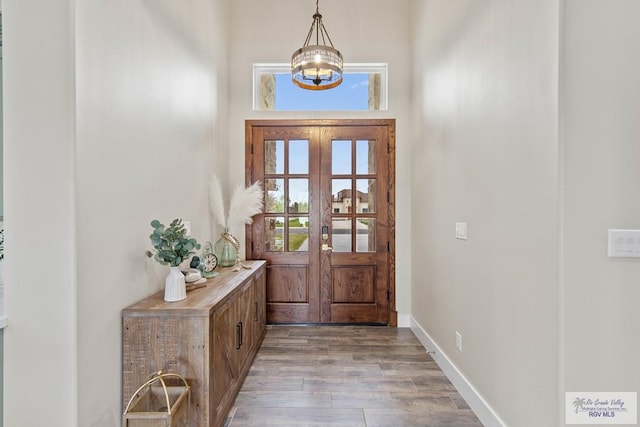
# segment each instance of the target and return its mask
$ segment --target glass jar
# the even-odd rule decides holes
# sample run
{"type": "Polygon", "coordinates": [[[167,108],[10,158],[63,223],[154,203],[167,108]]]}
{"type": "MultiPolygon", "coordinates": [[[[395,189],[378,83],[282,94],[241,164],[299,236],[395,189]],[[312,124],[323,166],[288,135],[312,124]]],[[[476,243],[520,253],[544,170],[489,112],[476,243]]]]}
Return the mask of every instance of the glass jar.
{"type": "Polygon", "coordinates": [[[238,240],[232,235],[226,229],[222,234],[220,238],[216,243],[214,249],[214,253],[218,260],[218,264],[222,267],[227,267],[234,266],[238,261],[240,244],[238,240]]]}

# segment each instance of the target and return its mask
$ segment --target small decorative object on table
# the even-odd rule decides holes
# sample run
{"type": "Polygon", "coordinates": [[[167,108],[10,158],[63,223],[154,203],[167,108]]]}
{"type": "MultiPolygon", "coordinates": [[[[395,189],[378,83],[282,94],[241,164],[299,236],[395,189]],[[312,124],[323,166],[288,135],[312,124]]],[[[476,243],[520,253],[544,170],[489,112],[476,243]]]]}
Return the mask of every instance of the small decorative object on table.
{"type": "Polygon", "coordinates": [[[228,214],[225,215],[224,203],[220,184],[216,176],[212,174],[209,186],[209,194],[210,210],[218,225],[222,226],[224,230],[220,238],[215,245],[214,252],[217,258],[219,265],[226,267],[233,266],[240,261],[240,244],[237,238],[230,234],[230,230],[245,224],[251,224],[253,221],[252,217],[257,214],[261,213],[263,208],[263,193],[260,181],[257,181],[245,189],[244,187],[237,185],[231,197],[228,214]]]}
{"type": "Polygon", "coordinates": [[[156,251],[153,258],[161,264],[170,266],[170,271],[165,282],[165,289],[164,300],[170,302],[182,300],[186,298],[186,293],[185,276],[180,270],[180,264],[192,255],[194,255],[196,249],[200,249],[200,244],[193,238],[189,237],[181,219],[174,219],[168,227],[164,225],[157,220],[152,220],[151,225],[154,230],[150,237],[152,245],[156,251]]]}
{"type": "Polygon", "coordinates": [[[219,264],[224,267],[234,266],[238,262],[240,243],[233,235],[229,234],[228,229],[225,229],[220,238],[216,243],[215,248],[215,253],[219,260],[219,264]]]}
{"type": "Polygon", "coordinates": [[[208,278],[212,278],[218,275],[218,272],[214,271],[218,264],[218,259],[214,252],[211,242],[206,242],[203,248],[203,252],[199,267],[201,269],[203,277],[208,278]]]}

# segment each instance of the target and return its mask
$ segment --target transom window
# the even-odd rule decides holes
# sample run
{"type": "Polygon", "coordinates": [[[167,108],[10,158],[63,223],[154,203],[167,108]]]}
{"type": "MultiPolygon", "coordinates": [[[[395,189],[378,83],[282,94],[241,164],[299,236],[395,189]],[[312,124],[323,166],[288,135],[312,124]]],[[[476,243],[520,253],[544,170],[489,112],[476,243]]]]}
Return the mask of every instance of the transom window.
{"type": "Polygon", "coordinates": [[[387,109],[387,64],[346,64],[344,68],[343,82],[338,86],[329,90],[305,90],[295,85],[291,80],[290,68],[289,64],[254,64],[254,111],[373,111],[387,109]]]}

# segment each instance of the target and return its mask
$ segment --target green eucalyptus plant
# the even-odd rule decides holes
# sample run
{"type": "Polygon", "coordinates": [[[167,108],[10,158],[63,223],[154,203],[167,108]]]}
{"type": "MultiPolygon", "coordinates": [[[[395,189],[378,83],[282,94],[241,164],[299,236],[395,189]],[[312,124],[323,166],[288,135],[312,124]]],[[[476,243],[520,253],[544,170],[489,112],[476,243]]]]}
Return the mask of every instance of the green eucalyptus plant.
{"type": "Polygon", "coordinates": [[[200,249],[201,245],[194,239],[186,235],[186,229],[181,219],[174,219],[167,228],[157,220],[152,220],[151,225],[154,231],[150,236],[151,242],[156,254],[147,253],[162,265],[168,265],[176,267],[189,257],[195,254],[195,250],[200,249]]]}

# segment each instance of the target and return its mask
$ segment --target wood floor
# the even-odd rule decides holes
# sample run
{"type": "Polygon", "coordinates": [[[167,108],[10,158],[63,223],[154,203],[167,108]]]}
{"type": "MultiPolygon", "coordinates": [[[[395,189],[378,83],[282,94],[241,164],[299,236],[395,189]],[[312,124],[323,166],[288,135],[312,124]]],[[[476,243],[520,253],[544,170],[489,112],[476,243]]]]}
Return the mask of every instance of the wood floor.
{"type": "Polygon", "coordinates": [[[227,421],[229,427],[274,425],[281,426],[419,426],[458,427],[483,426],[409,329],[399,328],[347,326],[270,326],[263,344],[248,375],[227,421]]]}

